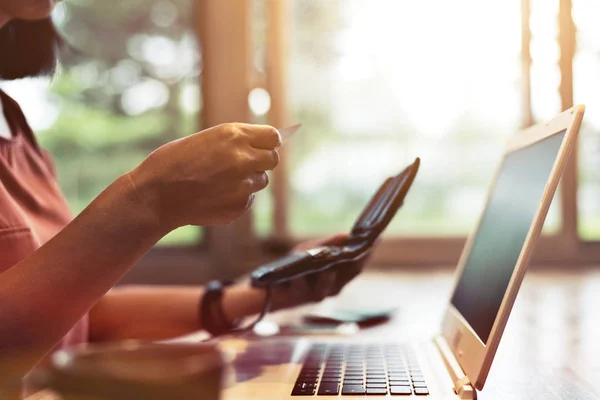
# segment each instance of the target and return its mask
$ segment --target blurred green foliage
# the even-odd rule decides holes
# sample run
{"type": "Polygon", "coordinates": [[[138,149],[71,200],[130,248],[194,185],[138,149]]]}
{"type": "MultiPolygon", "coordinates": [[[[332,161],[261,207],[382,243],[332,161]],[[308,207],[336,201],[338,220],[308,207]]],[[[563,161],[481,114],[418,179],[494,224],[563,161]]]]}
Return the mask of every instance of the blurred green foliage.
{"type": "MultiPolygon", "coordinates": [[[[56,25],[68,44],[61,57],[61,73],[56,76],[52,85],[53,98],[59,110],[57,121],[48,129],[39,133],[40,141],[54,156],[62,188],[74,212],[78,213],[115,179],[135,167],[155,148],[168,141],[198,131],[199,111],[192,106],[187,108],[182,94],[187,86],[199,92],[196,82],[201,68],[196,45],[190,32],[190,0],[131,0],[126,2],[106,1],[67,0],[61,4],[54,14],[56,25]],[[189,58],[187,70],[180,67],[182,53],[189,58]],[[163,52],[173,59],[167,60],[152,52],[163,52]]],[[[193,244],[200,238],[199,228],[186,227],[172,233],[162,240],[161,244],[193,244]]]]}

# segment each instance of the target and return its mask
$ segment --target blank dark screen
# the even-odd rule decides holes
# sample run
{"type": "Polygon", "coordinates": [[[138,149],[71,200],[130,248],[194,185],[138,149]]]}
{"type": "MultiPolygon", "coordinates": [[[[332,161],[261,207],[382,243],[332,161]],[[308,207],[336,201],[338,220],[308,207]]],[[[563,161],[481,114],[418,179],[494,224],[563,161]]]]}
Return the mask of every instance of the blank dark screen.
{"type": "Polygon", "coordinates": [[[487,343],[491,330],[523,246],[541,200],[557,155],[563,140],[565,131],[563,131],[548,138],[527,147],[508,154],[503,161],[498,176],[474,239],[473,245],[451,300],[453,304],[471,326],[483,342],[487,343]]]}

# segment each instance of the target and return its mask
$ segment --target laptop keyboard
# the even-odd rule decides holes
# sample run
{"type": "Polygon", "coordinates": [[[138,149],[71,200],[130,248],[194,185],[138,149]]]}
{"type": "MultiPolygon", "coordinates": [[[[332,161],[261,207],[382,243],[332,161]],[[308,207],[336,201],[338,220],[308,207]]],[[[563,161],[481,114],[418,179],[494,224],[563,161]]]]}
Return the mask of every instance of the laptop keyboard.
{"type": "Polygon", "coordinates": [[[310,348],[291,394],[295,396],[330,395],[386,395],[401,396],[420,395],[425,396],[429,395],[429,391],[413,351],[410,347],[398,344],[332,344],[316,343],[310,348]]]}

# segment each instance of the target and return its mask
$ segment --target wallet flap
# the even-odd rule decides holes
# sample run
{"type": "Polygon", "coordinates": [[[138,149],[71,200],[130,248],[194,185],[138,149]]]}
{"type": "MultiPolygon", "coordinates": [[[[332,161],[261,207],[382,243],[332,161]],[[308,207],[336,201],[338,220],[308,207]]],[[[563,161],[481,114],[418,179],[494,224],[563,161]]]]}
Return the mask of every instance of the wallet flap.
{"type": "Polygon", "coordinates": [[[352,228],[349,239],[353,241],[357,239],[366,241],[372,243],[389,224],[402,204],[416,176],[421,161],[418,157],[414,162],[399,174],[386,180],[371,199],[352,228]]]}

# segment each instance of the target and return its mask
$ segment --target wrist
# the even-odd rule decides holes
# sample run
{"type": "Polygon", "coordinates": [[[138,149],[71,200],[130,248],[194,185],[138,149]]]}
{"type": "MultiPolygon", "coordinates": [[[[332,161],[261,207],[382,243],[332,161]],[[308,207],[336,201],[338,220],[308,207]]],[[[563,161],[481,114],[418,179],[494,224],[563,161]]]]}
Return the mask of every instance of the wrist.
{"type": "Polygon", "coordinates": [[[263,289],[253,288],[246,284],[238,284],[225,289],[222,301],[223,312],[228,321],[232,321],[256,314],[260,313],[264,308],[266,300],[266,293],[263,289]]]}
{"type": "MultiPolygon", "coordinates": [[[[126,174],[120,177],[107,188],[108,200],[111,203],[104,208],[111,209],[118,208],[120,213],[124,215],[128,220],[133,221],[139,227],[139,231],[144,231],[148,235],[156,238],[156,242],[170,231],[164,228],[158,219],[155,212],[148,205],[144,199],[144,194],[140,193],[139,189],[133,180],[130,174],[126,174]]],[[[119,214],[115,212],[114,215],[119,214]]]]}
{"type": "Polygon", "coordinates": [[[141,169],[142,164],[122,177],[124,184],[128,186],[127,190],[131,193],[130,196],[135,207],[144,214],[155,230],[163,236],[178,227],[167,224],[161,216],[160,209],[160,200],[156,186],[155,179],[152,178],[141,169]]]}

